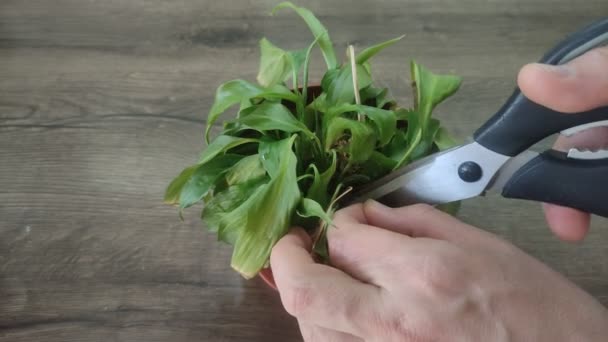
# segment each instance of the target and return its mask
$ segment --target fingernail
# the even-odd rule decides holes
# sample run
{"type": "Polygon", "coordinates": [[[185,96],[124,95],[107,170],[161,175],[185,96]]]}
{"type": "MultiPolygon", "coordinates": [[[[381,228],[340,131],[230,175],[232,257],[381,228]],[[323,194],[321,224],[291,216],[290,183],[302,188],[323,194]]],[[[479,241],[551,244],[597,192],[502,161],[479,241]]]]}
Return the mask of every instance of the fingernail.
{"type": "Polygon", "coordinates": [[[557,76],[562,78],[569,77],[573,75],[574,75],[575,70],[571,66],[566,64],[562,65],[557,65],[539,64],[541,68],[557,76]]]}

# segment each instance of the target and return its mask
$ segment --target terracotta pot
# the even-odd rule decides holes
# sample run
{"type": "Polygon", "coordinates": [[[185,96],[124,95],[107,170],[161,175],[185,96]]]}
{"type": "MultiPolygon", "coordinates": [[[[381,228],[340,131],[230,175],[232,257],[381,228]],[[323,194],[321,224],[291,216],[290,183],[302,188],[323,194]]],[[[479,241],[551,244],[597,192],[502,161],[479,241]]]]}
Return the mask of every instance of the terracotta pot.
{"type": "Polygon", "coordinates": [[[258,275],[269,287],[275,290],[277,290],[277,289],[272,272],[273,271],[269,268],[264,268],[266,269],[261,270],[258,275]]]}

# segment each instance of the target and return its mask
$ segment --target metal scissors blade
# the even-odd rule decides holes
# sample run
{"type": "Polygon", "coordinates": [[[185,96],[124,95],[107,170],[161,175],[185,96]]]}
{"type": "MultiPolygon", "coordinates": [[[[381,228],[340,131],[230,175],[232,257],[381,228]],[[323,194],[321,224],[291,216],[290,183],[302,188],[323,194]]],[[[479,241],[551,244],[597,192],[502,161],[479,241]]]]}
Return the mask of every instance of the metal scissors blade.
{"type": "Polygon", "coordinates": [[[473,142],[465,145],[441,152],[422,159],[370,184],[353,194],[353,202],[360,202],[369,199],[374,199],[391,206],[399,206],[417,203],[440,204],[452,202],[478,196],[484,193],[498,171],[510,158],[490,150],[477,143],[473,142]]]}

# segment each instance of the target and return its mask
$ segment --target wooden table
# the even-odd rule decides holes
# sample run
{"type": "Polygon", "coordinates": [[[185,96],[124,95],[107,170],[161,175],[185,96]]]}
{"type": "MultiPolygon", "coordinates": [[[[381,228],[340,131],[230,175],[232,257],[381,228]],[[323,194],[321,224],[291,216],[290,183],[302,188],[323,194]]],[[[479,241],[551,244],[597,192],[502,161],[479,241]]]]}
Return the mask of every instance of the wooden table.
{"type": "MultiPolygon", "coordinates": [[[[0,4],[0,341],[299,341],[296,322],[283,311],[278,296],[258,279],[245,281],[229,268],[230,251],[202,227],[196,210],[188,212],[183,223],[178,220],[176,210],[161,204],[165,186],[180,169],[194,161],[201,147],[205,118],[217,85],[232,78],[254,79],[258,65],[258,40],[265,36],[284,48],[302,48],[312,40],[302,21],[287,11],[269,18],[274,1],[153,0],[147,1],[4,0],[0,4]]],[[[406,33],[407,38],[375,59],[374,70],[378,83],[390,86],[401,103],[410,101],[408,60],[414,58],[437,72],[453,72],[464,77],[462,90],[439,109],[438,114],[457,136],[466,137],[503,102],[512,90],[519,67],[535,60],[564,35],[608,13],[606,0],[568,1],[564,0],[358,1],[300,1],[316,12],[329,29],[342,57],[348,43],[361,47],[406,33]]],[[[597,219],[585,244],[572,245],[559,242],[548,232],[539,205],[493,198],[465,202],[462,219],[499,234],[562,272],[608,305],[608,221],[597,219]]],[[[324,65],[316,55],[311,79],[318,82],[324,65]]]]}

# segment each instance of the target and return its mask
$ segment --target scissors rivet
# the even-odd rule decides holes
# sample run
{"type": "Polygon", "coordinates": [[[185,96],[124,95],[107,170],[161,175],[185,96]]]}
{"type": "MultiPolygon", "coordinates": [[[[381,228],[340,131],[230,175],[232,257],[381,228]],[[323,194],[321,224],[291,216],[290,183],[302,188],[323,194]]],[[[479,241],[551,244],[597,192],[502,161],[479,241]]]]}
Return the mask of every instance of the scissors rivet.
{"type": "Polygon", "coordinates": [[[480,165],[472,161],[468,161],[461,164],[458,169],[458,173],[460,178],[464,181],[469,183],[479,181],[482,177],[483,173],[482,169],[480,165]]]}

